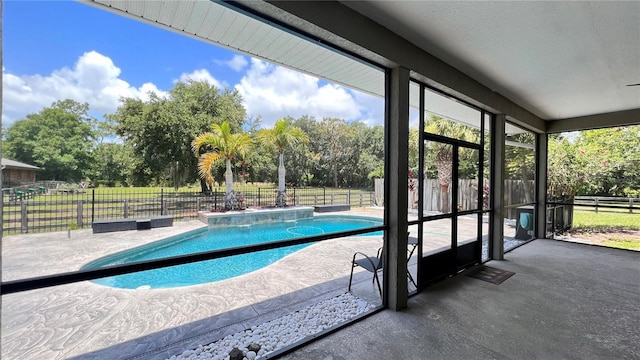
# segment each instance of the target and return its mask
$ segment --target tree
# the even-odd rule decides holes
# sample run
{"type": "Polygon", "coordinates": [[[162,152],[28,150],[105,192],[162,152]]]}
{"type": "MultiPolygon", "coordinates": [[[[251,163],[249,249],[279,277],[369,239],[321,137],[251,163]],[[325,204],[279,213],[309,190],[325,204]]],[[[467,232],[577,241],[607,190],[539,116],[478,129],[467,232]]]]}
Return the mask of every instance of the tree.
{"type": "MultiPolygon", "coordinates": [[[[255,143],[254,151],[249,152],[243,162],[245,174],[244,180],[250,182],[269,182],[276,183],[277,179],[277,167],[272,161],[271,149],[259,142],[255,143]]],[[[257,139],[261,129],[261,118],[249,118],[244,127],[248,134],[253,139],[257,139]]]]}
{"type": "Polygon", "coordinates": [[[224,121],[221,125],[215,124],[212,125],[212,132],[208,132],[198,136],[192,141],[192,151],[198,159],[198,166],[200,177],[205,180],[208,184],[213,184],[214,180],[212,172],[213,166],[223,161],[226,161],[225,183],[226,184],[225,203],[225,209],[230,210],[236,209],[239,205],[233,190],[233,181],[232,162],[239,157],[243,159],[253,146],[251,138],[245,133],[232,134],[230,123],[224,121]],[[206,153],[200,154],[201,149],[205,149],[206,153]]]}
{"type": "MultiPolygon", "coordinates": [[[[109,120],[114,122],[117,135],[121,137],[125,145],[131,147],[136,155],[142,160],[141,166],[137,167],[132,177],[146,184],[151,182],[162,183],[172,181],[175,186],[198,179],[197,161],[191,154],[191,143],[196,136],[209,130],[212,124],[220,124],[226,120],[233,131],[241,131],[246,116],[241,97],[237,91],[228,89],[222,91],[205,81],[189,81],[187,82],[177,82],[169,92],[167,97],[161,97],[154,93],[150,94],[148,102],[132,98],[123,98],[117,112],[109,116],[109,120]]],[[[202,182],[203,191],[207,190],[202,182]]]]}
{"type": "Polygon", "coordinates": [[[291,148],[285,161],[286,167],[293,178],[297,180],[297,185],[326,185],[317,181],[315,177],[315,173],[319,166],[318,162],[320,157],[317,151],[320,137],[319,134],[319,125],[315,118],[305,115],[292,122],[293,126],[300,128],[309,138],[309,142],[302,144],[295,145],[291,148]]]}
{"type": "Polygon", "coordinates": [[[279,157],[278,176],[278,191],[276,199],[276,207],[282,207],[286,206],[285,184],[285,178],[286,170],[284,164],[284,151],[291,146],[298,144],[309,142],[307,135],[299,128],[291,125],[290,119],[285,118],[277,120],[272,129],[264,129],[258,133],[260,142],[272,148],[277,152],[279,157]]]}
{"type": "MultiPolygon", "coordinates": [[[[434,161],[437,172],[437,176],[440,184],[441,206],[441,210],[444,214],[450,212],[448,192],[452,178],[453,164],[453,147],[449,144],[435,142],[431,142],[428,157],[434,161]]],[[[479,135],[479,131],[472,130],[468,126],[432,115],[430,115],[428,120],[425,125],[426,132],[449,137],[455,139],[476,142],[479,135]]]]}
{"type": "Polygon", "coordinates": [[[626,126],[614,128],[587,130],[569,134],[550,136],[549,141],[548,185],[550,194],[555,195],[559,192],[580,195],[631,196],[640,196],[640,130],[640,126],[626,126]]]}
{"type": "Polygon", "coordinates": [[[131,148],[118,143],[102,143],[97,145],[94,151],[94,159],[89,177],[95,185],[114,186],[121,186],[138,185],[135,178],[131,176],[136,168],[142,166],[140,159],[136,158],[131,148]]]}
{"type": "Polygon", "coordinates": [[[352,132],[353,137],[348,144],[351,148],[351,155],[345,162],[345,172],[343,177],[346,184],[351,187],[372,187],[369,175],[373,173],[378,169],[384,169],[384,129],[380,126],[369,127],[363,122],[355,121],[348,124],[352,132]]]}
{"type": "Polygon", "coordinates": [[[314,180],[322,181],[322,184],[329,184],[335,188],[342,187],[346,182],[345,177],[352,168],[349,163],[356,155],[354,144],[356,132],[344,120],[335,118],[324,118],[318,125],[317,134],[317,138],[312,144],[317,166],[314,170],[314,180]]]}
{"type": "Polygon", "coordinates": [[[70,181],[79,181],[86,177],[91,167],[92,161],[92,152],[96,135],[95,128],[98,122],[88,115],[89,104],[81,104],[75,101],[67,99],[68,100],[54,102],[51,107],[45,108],[40,113],[27,115],[25,119],[18,120],[7,130],[5,144],[6,156],[15,160],[42,167],[43,171],[37,176],[42,179],[70,181]]]}

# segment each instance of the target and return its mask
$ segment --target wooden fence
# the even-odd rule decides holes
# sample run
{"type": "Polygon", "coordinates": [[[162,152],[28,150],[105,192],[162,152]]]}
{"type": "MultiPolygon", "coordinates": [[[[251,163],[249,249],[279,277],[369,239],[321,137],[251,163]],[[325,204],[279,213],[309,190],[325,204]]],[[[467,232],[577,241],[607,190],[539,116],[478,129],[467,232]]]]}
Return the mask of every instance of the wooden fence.
{"type": "MultiPolygon", "coordinates": [[[[424,179],[424,199],[423,203],[424,211],[429,212],[441,213],[450,211],[450,204],[452,204],[452,186],[449,186],[446,193],[443,192],[437,179],[424,179]],[[448,208],[443,207],[443,203],[447,204],[448,208]]],[[[532,180],[525,181],[521,180],[505,180],[505,205],[509,205],[524,204],[534,202],[535,185],[532,180]]],[[[478,208],[478,181],[474,179],[460,179],[458,186],[458,209],[461,211],[478,208]]],[[[374,191],[376,204],[380,206],[384,205],[384,179],[375,179],[375,186],[374,191]]],[[[418,191],[417,187],[412,191],[408,187],[408,197],[410,208],[418,208],[418,191]]],[[[516,214],[516,210],[507,208],[505,212],[505,216],[510,219],[515,219],[516,214]]],[[[490,189],[487,187],[484,191],[483,197],[487,202],[490,189]]],[[[482,208],[488,208],[488,202],[483,204],[482,208]]],[[[488,185],[488,180],[483,180],[484,186],[488,185]]]]}
{"type": "Polygon", "coordinates": [[[640,213],[640,198],[613,197],[595,196],[576,196],[574,199],[574,206],[587,207],[593,209],[596,213],[600,211],[605,212],[625,212],[632,213],[635,211],[640,213]]]}

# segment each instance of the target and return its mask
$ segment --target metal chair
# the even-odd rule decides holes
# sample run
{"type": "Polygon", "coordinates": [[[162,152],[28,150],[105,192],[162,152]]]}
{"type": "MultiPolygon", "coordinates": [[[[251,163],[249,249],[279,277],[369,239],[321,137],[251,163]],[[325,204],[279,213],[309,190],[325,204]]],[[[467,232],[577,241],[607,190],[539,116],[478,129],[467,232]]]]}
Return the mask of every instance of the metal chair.
{"type": "Polygon", "coordinates": [[[382,270],[384,261],[383,262],[384,251],[382,247],[377,250],[377,256],[373,257],[360,252],[356,252],[353,257],[352,262],[351,274],[350,277],[348,291],[352,291],[351,290],[352,281],[354,268],[361,267],[370,272],[373,273],[372,283],[375,282],[379,290],[380,295],[382,298],[382,293],[381,286],[379,282],[378,273],[379,270],[382,270]]]}

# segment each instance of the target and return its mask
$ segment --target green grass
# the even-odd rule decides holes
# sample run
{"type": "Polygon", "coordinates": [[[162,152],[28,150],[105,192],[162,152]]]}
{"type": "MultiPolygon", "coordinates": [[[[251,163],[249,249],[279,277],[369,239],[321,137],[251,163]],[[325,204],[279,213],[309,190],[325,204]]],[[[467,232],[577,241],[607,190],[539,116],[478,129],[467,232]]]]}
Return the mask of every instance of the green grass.
{"type": "Polygon", "coordinates": [[[640,239],[625,239],[615,238],[611,238],[608,240],[603,242],[602,245],[604,246],[623,249],[631,250],[640,251],[640,239]]]}
{"type": "Polygon", "coordinates": [[[640,230],[640,213],[636,213],[630,214],[621,212],[617,213],[601,212],[596,213],[592,211],[574,211],[573,218],[573,229],[581,231],[596,231],[601,232],[627,230],[640,230]]]}

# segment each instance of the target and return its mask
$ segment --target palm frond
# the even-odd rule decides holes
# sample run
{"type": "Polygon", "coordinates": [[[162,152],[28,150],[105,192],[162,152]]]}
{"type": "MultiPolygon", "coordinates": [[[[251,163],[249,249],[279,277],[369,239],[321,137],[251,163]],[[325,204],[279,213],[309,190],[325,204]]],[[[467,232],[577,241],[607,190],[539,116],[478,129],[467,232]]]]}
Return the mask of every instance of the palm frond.
{"type": "Polygon", "coordinates": [[[214,180],[213,173],[212,171],[214,166],[221,162],[224,158],[221,153],[215,152],[210,152],[204,154],[200,156],[198,163],[198,169],[200,177],[205,180],[208,184],[213,184],[214,180]]]}

